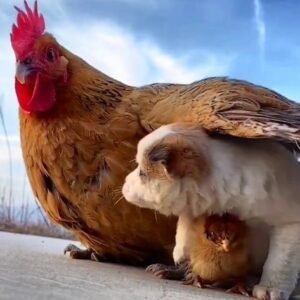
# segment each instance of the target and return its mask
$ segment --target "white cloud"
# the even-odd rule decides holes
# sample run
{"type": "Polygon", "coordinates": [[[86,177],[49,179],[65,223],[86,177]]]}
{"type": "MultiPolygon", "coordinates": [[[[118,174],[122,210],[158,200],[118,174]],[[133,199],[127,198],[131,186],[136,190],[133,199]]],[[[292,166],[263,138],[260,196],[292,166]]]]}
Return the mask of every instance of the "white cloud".
{"type": "Polygon", "coordinates": [[[5,142],[6,144],[7,138],[9,142],[12,143],[20,143],[20,139],[19,135],[10,135],[7,137],[3,135],[0,135],[0,143],[1,143],[5,142]]]}
{"type": "MultiPolygon", "coordinates": [[[[19,136],[9,136],[8,138],[8,142],[10,146],[10,150],[12,159],[14,161],[23,161],[20,145],[20,141],[19,136]]],[[[4,162],[4,163],[8,162],[10,156],[9,151],[7,145],[7,140],[5,136],[1,135],[0,136],[0,154],[1,152],[0,159],[0,164],[4,162]]],[[[3,175],[3,168],[1,168],[1,172],[3,175]]]]}
{"type": "MultiPolygon", "coordinates": [[[[8,132],[12,134],[17,132],[18,124],[17,116],[18,112],[17,105],[17,101],[15,96],[14,85],[14,76],[15,68],[14,55],[11,49],[10,42],[8,36],[3,36],[5,37],[0,38],[0,47],[1,51],[0,60],[0,94],[3,98],[1,96],[0,104],[3,108],[3,112],[6,123],[7,124],[8,132]]],[[[1,132],[1,124],[0,126],[0,134],[1,132]]]]}
{"type": "Polygon", "coordinates": [[[13,170],[13,177],[18,176],[20,170],[22,171],[24,166],[22,154],[20,144],[19,137],[15,136],[9,137],[9,139],[10,153],[7,146],[7,144],[6,137],[1,135],[0,136],[0,154],[1,152],[0,159],[0,180],[2,177],[2,180],[8,177],[9,175],[10,163],[10,159],[12,160],[13,170]]]}
{"type": "Polygon", "coordinates": [[[258,43],[260,48],[260,52],[262,63],[264,63],[265,55],[266,34],[266,27],[264,19],[264,14],[261,0],[254,0],[254,18],[255,26],[257,31],[258,37],[258,43]]]}
{"type": "MultiPolygon", "coordinates": [[[[171,0],[142,0],[144,1],[138,0],[115,0],[115,2],[119,2],[131,5],[140,5],[144,7],[146,6],[149,7],[158,8],[162,6],[162,4],[168,3],[171,0]]],[[[112,1],[110,0],[105,0],[108,1],[112,1]]]]}
{"type": "Polygon", "coordinates": [[[152,64],[157,68],[156,81],[163,82],[167,82],[188,83],[210,76],[228,75],[228,71],[233,58],[233,56],[226,56],[211,54],[207,51],[199,50],[197,57],[190,58],[187,54],[180,57],[174,57],[169,55],[153,45],[148,45],[146,49],[146,53],[152,64]]]}
{"type": "Polygon", "coordinates": [[[78,25],[73,23],[59,24],[59,28],[53,28],[56,36],[59,42],[75,52],[90,63],[109,75],[128,84],[135,85],[140,85],[160,81],[187,83],[207,76],[225,74],[228,72],[232,60],[232,56],[219,55],[211,53],[207,50],[200,50],[197,57],[190,57],[185,53],[176,57],[171,55],[162,49],[152,41],[147,39],[139,40],[131,33],[111,23],[98,22],[90,24],[82,24],[81,29],[83,35],[78,35],[78,25]],[[63,32],[60,28],[64,28],[63,32]]]}

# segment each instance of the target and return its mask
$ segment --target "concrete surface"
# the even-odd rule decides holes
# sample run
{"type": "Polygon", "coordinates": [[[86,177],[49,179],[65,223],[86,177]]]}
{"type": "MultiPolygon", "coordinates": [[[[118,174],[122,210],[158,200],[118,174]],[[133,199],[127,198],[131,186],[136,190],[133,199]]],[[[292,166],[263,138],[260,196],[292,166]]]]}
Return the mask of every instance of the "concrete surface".
{"type": "Polygon", "coordinates": [[[141,269],[117,265],[74,260],[62,255],[64,247],[71,241],[48,238],[0,232],[0,300],[19,300],[70,299],[74,300],[78,299],[97,300],[103,299],[108,300],[120,299],[125,300],[145,299],[152,300],[177,300],[195,299],[199,300],[206,299],[248,299],[243,297],[216,291],[185,286],[177,282],[159,280],[146,273],[141,269]]]}

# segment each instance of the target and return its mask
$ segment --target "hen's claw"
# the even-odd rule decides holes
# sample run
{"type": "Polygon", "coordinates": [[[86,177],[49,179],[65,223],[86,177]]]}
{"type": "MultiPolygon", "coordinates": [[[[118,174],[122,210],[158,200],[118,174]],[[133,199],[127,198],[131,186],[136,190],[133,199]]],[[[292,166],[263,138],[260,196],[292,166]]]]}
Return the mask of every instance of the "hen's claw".
{"type": "Polygon", "coordinates": [[[111,259],[110,261],[109,258],[105,256],[97,254],[96,252],[92,251],[91,250],[90,258],[92,261],[99,262],[109,262],[109,261],[113,262],[120,263],[120,261],[111,259]]]}
{"type": "Polygon", "coordinates": [[[205,288],[210,287],[210,285],[204,282],[202,278],[199,276],[195,275],[191,272],[187,272],[189,273],[186,273],[185,278],[182,283],[185,285],[191,285],[200,288],[205,288]]]}
{"type": "Polygon", "coordinates": [[[146,269],[146,272],[152,273],[155,276],[162,279],[177,280],[182,280],[185,276],[185,274],[186,270],[184,266],[180,265],[171,265],[155,264],[151,264],[153,265],[149,265],[146,269]]]}
{"type": "Polygon", "coordinates": [[[251,291],[248,291],[247,286],[243,283],[239,283],[235,285],[231,288],[226,290],[226,293],[231,293],[240,294],[247,297],[251,297],[250,296],[251,291]]]}
{"type": "Polygon", "coordinates": [[[84,259],[88,260],[91,259],[92,250],[88,249],[81,249],[78,247],[72,244],[69,244],[64,250],[64,254],[68,256],[73,259],[84,259]]]}

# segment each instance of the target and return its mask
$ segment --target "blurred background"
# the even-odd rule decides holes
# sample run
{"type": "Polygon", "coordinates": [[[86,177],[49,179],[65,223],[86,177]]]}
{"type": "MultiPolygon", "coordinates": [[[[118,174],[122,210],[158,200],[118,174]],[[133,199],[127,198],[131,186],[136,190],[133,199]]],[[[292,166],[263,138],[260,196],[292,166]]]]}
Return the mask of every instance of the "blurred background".
{"type": "MultiPolygon", "coordinates": [[[[300,1],[275,0],[112,0],[39,0],[39,6],[46,19],[46,29],[54,35],[61,44],[110,76],[131,85],[142,85],[154,82],[165,82],[186,83],[206,77],[223,75],[246,80],[269,87],[296,101],[300,98],[300,47],[299,20],[300,1]]],[[[43,234],[56,235],[65,235],[62,231],[50,225],[39,209],[29,187],[23,164],[19,138],[18,106],[14,90],[14,55],[11,48],[9,34],[16,17],[15,5],[23,7],[23,0],[6,0],[0,2],[0,229],[35,232],[43,229],[43,234]]],[[[34,2],[29,0],[30,6],[34,2]]]]}

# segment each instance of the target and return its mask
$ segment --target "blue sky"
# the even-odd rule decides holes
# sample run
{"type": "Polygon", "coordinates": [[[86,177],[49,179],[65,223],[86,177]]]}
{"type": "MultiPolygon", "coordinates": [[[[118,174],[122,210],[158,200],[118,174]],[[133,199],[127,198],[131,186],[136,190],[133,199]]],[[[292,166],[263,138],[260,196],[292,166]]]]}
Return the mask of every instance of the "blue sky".
{"type": "MultiPolygon", "coordinates": [[[[160,81],[187,83],[208,76],[226,75],[264,85],[277,91],[294,100],[300,99],[300,36],[299,32],[300,24],[299,14],[300,8],[300,1],[284,0],[107,0],[52,0],[39,0],[40,11],[45,15],[47,30],[56,36],[59,42],[107,74],[128,84],[137,85],[160,81]]],[[[15,186],[18,187],[24,172],[19,144],[18,131],[17,102],[14,91],[14,56],[10,46],[9,33],[16,16],[13,5],[23,7],[23,0],[6,0],[0,2],[0,95],[5,96],[2,104],[10,137],[14,159],[14,174],[15,186]]],[[[7,179],[8,157],[4,141],[2,128],[0,126],[0,187],[7,179]]],[[[31,5],[34,1],[28,0],[31,5]]]]}

